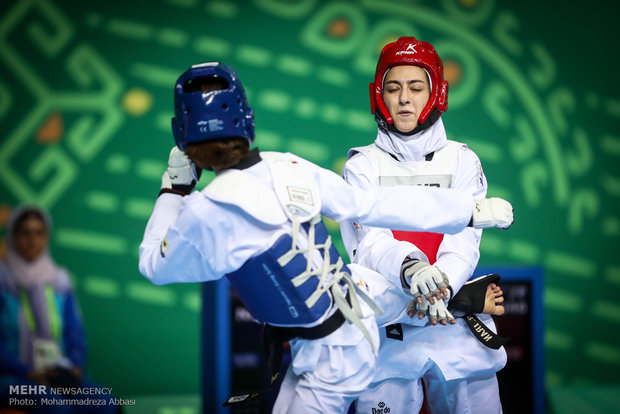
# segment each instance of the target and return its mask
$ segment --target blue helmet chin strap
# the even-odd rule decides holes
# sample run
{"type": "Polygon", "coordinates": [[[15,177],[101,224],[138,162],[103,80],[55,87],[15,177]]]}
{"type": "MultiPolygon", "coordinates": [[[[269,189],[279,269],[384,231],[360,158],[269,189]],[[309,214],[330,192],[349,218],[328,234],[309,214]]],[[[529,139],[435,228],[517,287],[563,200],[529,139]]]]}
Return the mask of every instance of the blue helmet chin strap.
{"type": "Polygon", "coordinates": [[[179,77],[175,85],[174,96],[174,103],[175,115],[171,123],[173,133],[176,144],[182,151],[189,144],[212,140],[239,137],[247,139],[250,146],[254,140],[254,111],[248,104],[246,94],[238,75],[232,67],[218,62],[207,62],[192,66],[179,77]],[[199,88],[201,84],[211,86],[203,89],[199,88]]]}

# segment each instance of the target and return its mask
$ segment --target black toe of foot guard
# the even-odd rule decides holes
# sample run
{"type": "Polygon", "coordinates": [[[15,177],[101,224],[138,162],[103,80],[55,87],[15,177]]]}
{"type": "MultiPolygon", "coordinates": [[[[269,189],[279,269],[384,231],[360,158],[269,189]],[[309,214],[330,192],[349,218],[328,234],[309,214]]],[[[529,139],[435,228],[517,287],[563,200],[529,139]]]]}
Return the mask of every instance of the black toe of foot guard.
{"type": "Polygon", "coordinates": [[[480,313],[483,311],[484,307],[487,286],[491,283],[496,283],[500,280],[500,276],[496,274],[489,274],[478,278],[463,285],[463,286],[459,291],[449,302],[448,310],[452,312],[459,311],[467,314],[470,313],[480,313]]]}

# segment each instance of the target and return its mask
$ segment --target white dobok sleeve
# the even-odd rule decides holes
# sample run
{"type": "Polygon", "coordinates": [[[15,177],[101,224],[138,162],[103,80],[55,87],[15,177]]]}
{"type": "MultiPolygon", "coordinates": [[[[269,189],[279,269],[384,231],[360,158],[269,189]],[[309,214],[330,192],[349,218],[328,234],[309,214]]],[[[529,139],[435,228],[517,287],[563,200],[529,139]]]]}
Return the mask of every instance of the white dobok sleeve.
{"type": "Polygon", "coordinates": [[[283,234],[290,231],[290,226],[264,226],[246,214],[241,214],[240,209],[212,201],[197,191],[185,197],[173,194],[163,194],[158,198],[146,228],[143,240],[140,246],[139,268],[141,273],[154,284],[202,282],[216,280],[238,269],[250,258],[266,250],[283,234]]]}
{"type": "Polygon", "coordinates": [[[196,226],[198,221],[184,203],[189,196],[184,197],[174,194],[162,194],[156,201],[153,212],[148,222],[139,252],[139,268],[141,273],[154,284],[159,285],[170,283],[207,281],[218,279],[221,275],[216,274],[204,257],[199,246],[210,242],[207,240],[195,240],[188,231],[188,226],[196,226]]]}
{"type": "Polygon", "coordinates": [[[469,192],[450,190],[430,190],[418,187],[402,186],[372,188],[365,190],[353,187],[332,171],[320,167],[298,157],[299,162],[305,164],[310,168],[319,187],[322,199],[321,213],[334,221],[353,220],[363,224],[406,231],[427,231],[454,234],[467,227],[471,219],[474,199],[469,192]],[[453,206],[447,213],[439,216],[435,212],[445,205],[453,206]]]}
{"type": "MultiPolygon", "coordinates": [[[[447,275],[455,294],[472,275],[478,263],[480,255],[479,248],[483,229],[476,229],[469,227],[457,234],[445,235],[439,247],[435,265],[447,275]]],[[[482,169],[480,161],[476,154],[465,146],[459,149],[456,173],[454,177],[453,188],[468,191],[477,200],[485,198],[487,191],[487,182],[482,169]]]]}
{"type": "MultiPolygon", "coordinates": [[[[406,241],[400,241],[394,238],[391,230],[364,225],[350,220],[346,220],[340,223],[340,227],[343,240],[351,261],[374,270],[383,275],[395,285],[400,287],[400,269],[402,262],[408,256],[421,260],[428,261],[426,255],[415,245],[406,241]]],[[[347,161],[343,169],[343,178],[354,187],[364,190],[379,187],[377,175],[367,158],[360,153],[347,161]]]]}

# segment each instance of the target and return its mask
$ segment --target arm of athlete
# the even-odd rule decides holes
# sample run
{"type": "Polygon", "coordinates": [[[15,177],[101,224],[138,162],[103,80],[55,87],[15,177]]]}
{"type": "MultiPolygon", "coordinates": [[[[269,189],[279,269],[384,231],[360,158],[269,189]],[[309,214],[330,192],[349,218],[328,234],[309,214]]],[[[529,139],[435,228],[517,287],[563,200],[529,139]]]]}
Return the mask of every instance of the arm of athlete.
{"type": "MultiPolygon", "coordinates": [[[[341,227],[344,243],[352,260],[377,271],[386,277],[396,286],[403,286],[407,292],[417,298],[409,304],[413,307],[410,314],[414,315],[416,303],[420,305],[420,311],[424,314],[429,313],[431,323],[455,323],[447,310],[443,301],[434,301],[440,298],[439,291],[445,299],[448,294],[447,286],[449,282],[444,272],[440,268],[428,265],[426,256],[412,243],[395,240],[390,230],[371,228],[358,223],[342,222],[341,227]],[[405,258],[410,262],[408,266],[401,266],[405,258]],[[406,274],[406,284],[401,279],[402,274],[406,274]]],[[[449,248],[445,250],[444,260],[447,266],[453,265],[456,274],[465,274],[463,283],[471,274],[479,256],[478,249],[481,231],[468,227],[456,235],[443,237],[448,240],[444,245],[458,248],[453,252],[449,248]],[[470,267],[469,256],[473,256],[474,267],[470,267]]],[[[378,180],[369,160],[360,153],[346,162],[343,171],[343,178],[356,187],[365,189],[378,186],[378,180]]],[[[465,159],[470,171],[468,175],[461,173],[455,183],[458,187],[475,194],[477,199],[484,199],[484,192],[476,191],[481,185],[486,191],[486,182],[481,174],[477,158],[473,152],[466,150],[473,155],[473,160],[465,159]]],[[[451,206],[443,206],[442,212],[451,206]]]]}
{"type": "Polygon", "coordinates": [[[199,242],[217,246],[217,235],[206,227],[196,225],[200,222],[187,203],[199,194],[189,195],[198,178],[191,171],[191,165],[185,156],[176,147],[170,152],[168,169],[163,173],[161,191],[148,222],[139,250],[139,271],[154,284],[159,285],[176,282],[192,282],[214,280],[222,276],[212,267],[210,259],[204,256],[204,251],[199,248],[199,242]]]}
{"type": "Polygon", "coordinates": [[[435,190],[431,192],[424,188],[403,186],[387,187],[378,187],[367,190],[358,189],[345,182],[340,176],[329,170],[322,168],[298,157],[298,162],[306,165],[318,184],[322,197],[322,214],[338,222],[345,220],[356,220],[360,223],[375,226],[414,231],[431,231],[451,234],[456,233],[468,226],[472,218],[474,207],[473,197],[466,192],[453,190],[435,190]],[[434,212],[446,205],[453,206],[445,215],[439,217],[434,212]]]}
{"type": "MultiPolygon", "coordinates": [[[[368,226],[352,220],[345,220],[339,223],[344,244],[351,261],[374,270],[384,276],[395,286],[401,288],[400,277],[401,264],[406,257],[410,256],[419,260],[428,261],[426,255],[413,244],[409,242],[396,240],[389,229],[368,226]]],[[[358,154],[345,163],[342,175],[345,180],[354,187],[364,190],[368,190],[379,185],[377,177],[373,173],[371,165],[367,158],[358,154]]]]}
{"type": "MultiPolygon", "coordinates": [[[[474,272],[480,256],[479,248],[483,230],[469,227],[456,234],[444,236],[437,253],[437,261],[433,264],[448,276],[449,283],[455,295],[474,272]]],[[[483,173],[479,159],[474,152],[466,148],[461,148],[459,155],[457,169],[454,179],[453,188],[469,191],[476,200],[485,199],[487,191],[487,180],[483,173]]]]}

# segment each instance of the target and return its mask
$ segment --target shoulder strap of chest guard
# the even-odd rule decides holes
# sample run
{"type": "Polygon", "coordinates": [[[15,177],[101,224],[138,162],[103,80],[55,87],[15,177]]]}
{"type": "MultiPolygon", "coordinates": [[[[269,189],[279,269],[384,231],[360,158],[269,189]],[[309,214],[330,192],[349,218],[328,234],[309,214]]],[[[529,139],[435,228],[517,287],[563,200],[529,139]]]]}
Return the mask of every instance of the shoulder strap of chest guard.
{"type": "MultiPolygon", "coordinates": [[[[415,168],[415,176],[437,175],[444,177],[441,181],[445,183],[441,187],[450,187],[458,162],[459,152],[468,145],[459,142],[448,140],[443,147],[427,155],[426,160],[410,163],[404,163],[396,161],[392,156],[379,148],[375,143],[362,147],[352,148],[349,152],[349,159],[357,154],[365,157],[378,174],[391,176],[399,172],[401,168],[415,168]]],[[[411,178],[397,184],[416,184],[427,185],[415,178],[411,178]]],[[[408,177],[414,177],[409,174],[408,177]]]]}
{"type": "MultiPolygon", "coordinates": [[[[366,146],[351,148],[348,152],[348,159],[359,153],[364,154],[373,164],[377,164],[379,158],[390,157],[374,143],[372,143],[366,146]]],[[[451,156],[456,157],[457,151],[462,147],[468,148],[466,144],[456,141],[448,140],[446,144],[440,149],[434,152],[436,153],[442,153],[444,157],[451,156]]]]}
{"type": "Polygon", "coordinates": [[[457,152],[462,148],[468,148],[467,144],[451,140],[448,140],[445,146],[440,149],[439,151],[441,151],[452,154],[456,154],[453,156],[456,156],[457,152]]]}
{"type": "Polygon", "coordinates": [[[213,201],[226,204],[235,205],[260,222],[271,225],[282,225],[289,219],[283,210],[277,197],[272,188],[252,175],[240,170],[230,169],[219,174],[201,191],[205,196],[213,201]]]}
{"type": "Polygon", "coordinates": [[[293,158],[286,154],[274,152],[264,152],[260,154],[267,164],[270,170],[273,181],[273,186],[277,197],[288,218],[292,220],[294,216],[302,223],[307,222],[316,216],[320,214],[321,204],[320,192],[317,184],[307,170],[293,158]]]}
{"type": "Polygon", "coordinates": [[[368,155],[373,151],[377,150],[381,151],[376,146],[374,142],[370,144],[365,146],[360,147],[356,147],[349,149],[347,156],[347,159],[349,159],[356,155],[356,154],[361,153],[368,155]]]}

